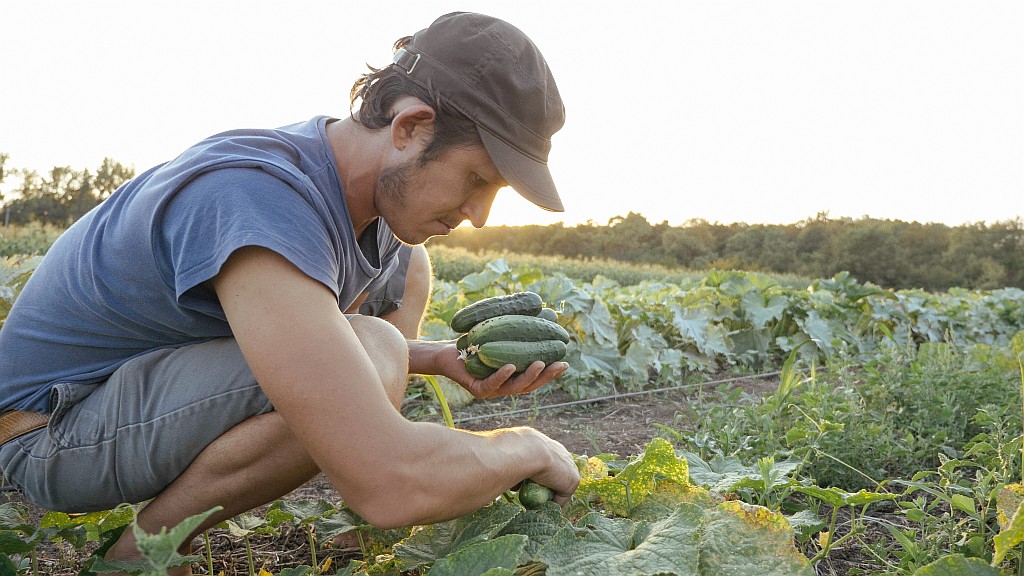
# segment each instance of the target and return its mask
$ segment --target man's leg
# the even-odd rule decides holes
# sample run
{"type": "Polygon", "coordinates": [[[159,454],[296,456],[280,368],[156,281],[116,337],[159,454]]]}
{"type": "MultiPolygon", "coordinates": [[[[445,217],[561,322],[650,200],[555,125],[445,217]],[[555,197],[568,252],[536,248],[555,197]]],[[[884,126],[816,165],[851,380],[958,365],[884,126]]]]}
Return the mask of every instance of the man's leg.
{"type": "MultiPolygon", "coordinates": [[[[176,525],[187,517],[207,511],[215,506],[224,506],[222,510],[210,516],[192,537],[223,521],[284,496],[312,478],[320,471],[277,412],[269,412],[246,419],[217,438],[202,451],[181,475],[138,513],[139,527],[151,533],[176,525]]],[[[405,341],[394,329],[376,319],[352,318],[352,324],[382,377],[388,396],[394,406],[400,406],[405,393],[407,366],[397,370],[393,358],[408,357],[405,341]]],[[[129,529],[107,554],[108,558],[128,559],[138,557],[134,537],[129,529]]],[[[190,574],[190,567],[184,567],[173,574],[190,574]]]]}

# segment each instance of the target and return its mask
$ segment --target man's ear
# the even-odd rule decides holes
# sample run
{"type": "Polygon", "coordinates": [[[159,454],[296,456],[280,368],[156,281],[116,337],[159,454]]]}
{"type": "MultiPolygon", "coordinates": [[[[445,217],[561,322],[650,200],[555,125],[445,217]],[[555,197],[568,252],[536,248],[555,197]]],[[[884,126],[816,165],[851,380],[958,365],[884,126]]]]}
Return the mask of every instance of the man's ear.
{"type": "Polygon", "coordinates": [[[403,106],[398,110],[391,123],[391,134],[393,146],[400,151],[412,144],[417,143],[421,146],[426,146],[432,137],[436,113],[433,108],[417,100],[414,100],[403,106]]]}

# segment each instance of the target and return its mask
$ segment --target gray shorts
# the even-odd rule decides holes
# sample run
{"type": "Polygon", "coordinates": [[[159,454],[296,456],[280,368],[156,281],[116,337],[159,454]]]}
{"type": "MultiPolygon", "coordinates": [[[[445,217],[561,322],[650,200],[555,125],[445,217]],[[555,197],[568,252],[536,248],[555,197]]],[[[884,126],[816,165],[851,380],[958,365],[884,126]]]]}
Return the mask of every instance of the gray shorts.
{"type": "Polygon", "coordinates": [[[206,446],[238,423],[274,408],[254,379],[234,339],[224,338],[174,349],[158,350],[128,361],[107,380],[97,385],[57,384],[50,402],[53,409],[48,426],[17,438],[0,447],[0,469],[7,480],[17,486],[31,502],[53,511],[84,512],[109,509],[123,502],[138,503],[156,496],[181,473],[206,446]]]}

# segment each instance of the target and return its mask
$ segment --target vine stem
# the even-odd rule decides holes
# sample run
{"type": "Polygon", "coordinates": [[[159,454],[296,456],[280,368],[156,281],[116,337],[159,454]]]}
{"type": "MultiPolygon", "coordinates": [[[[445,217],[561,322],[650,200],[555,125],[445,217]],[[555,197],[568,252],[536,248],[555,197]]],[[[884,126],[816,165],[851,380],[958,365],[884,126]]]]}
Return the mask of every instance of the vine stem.
{"type": "Polygon", "coordinates": [[[208,572],[210,575],[214,574],[213,570],[212,551],[211,543],[208,530],[203,532],[204,547],[207,564],[208,572]]]}
{"type": "Polygon", "coordinates": [[[445,423],[448,428],[455,428],[455,426],[450,409],[445,396],[437,380],[432,375],[423,375],[423,377],[431,386],[441,406],[442,411],[445,423]]]}

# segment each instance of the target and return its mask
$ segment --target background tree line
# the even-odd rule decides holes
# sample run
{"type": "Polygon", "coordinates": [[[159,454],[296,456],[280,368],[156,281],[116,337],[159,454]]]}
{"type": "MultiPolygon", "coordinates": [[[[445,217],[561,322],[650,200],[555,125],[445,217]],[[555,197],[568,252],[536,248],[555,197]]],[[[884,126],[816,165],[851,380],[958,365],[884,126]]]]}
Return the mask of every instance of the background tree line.
{"type": "Polygon", "coordinates": [[[0,189],[0,202],[2,206],[2,221],[4,225],[38,222],[66,227],[111,195],[121,184],[134,177],[134,167],[127,167],[107,157],[94,173],[88,169],[77,170],[67,166],[53,167],[48,174],[41,175],[33,170],[5,167],[10,156],[0,152],[0,185],[8,178],[20,178],[20,183],[6,194],[0,189]]]}
{"type": "MultiPolygon", "coordinates": [[[[1024,288],[1024,222],[1019,218],[991,223],[976,223],[957,226],[867,218],[829,218],[826,212],[793,224],[784,225],[711,223],[697,218],[679,226],[650,223],[643,215],[631,212],[600,225],[590,221],[570,228],[562,224],[488,227],[478,230],[461,226],[447,237],[431,239],[430,244],[464,248],[474,252],[491,251],[566,257],[576,259],[607,259],[693,270],[713,268],[747,270],[821,278],[848,270],[858,281],[871,282],[887,288],[943,290],[956,286],[975,289],[1024,288]]],[[[0,152],[0,185],[7,179],[19,182],[5,194],[1,188],[2,224],[44,223],[66,228],[135,175],[135,170],[106,157],[96,172],[55,166],[45,175],[31,170],[5,168],[9,156],[0,152]]]]}
{"type": "Polygon", "coordinates": [[[895,289],[922,288],[935,291],[956,287],[977,289],[1024,288],[1024,224],[1020,218],[992,223],[976,223],[957,226],[867,218],[829,218],[826,213],[789,225],[723,224],[694,219],[681,226],[649,223],[643,215],[631,212],[601,225],[591,222],[567,228],[564,224],[486,227],[482,229],[459,227],[450,236],[433,238],[429,243],[480,251],[485,250],[560,256],[583,259],[600,258],[694,269],[718,268],[794,274],[814,278],[830,277],[841,271],[849,271],[856,279],[895,289]]]}

